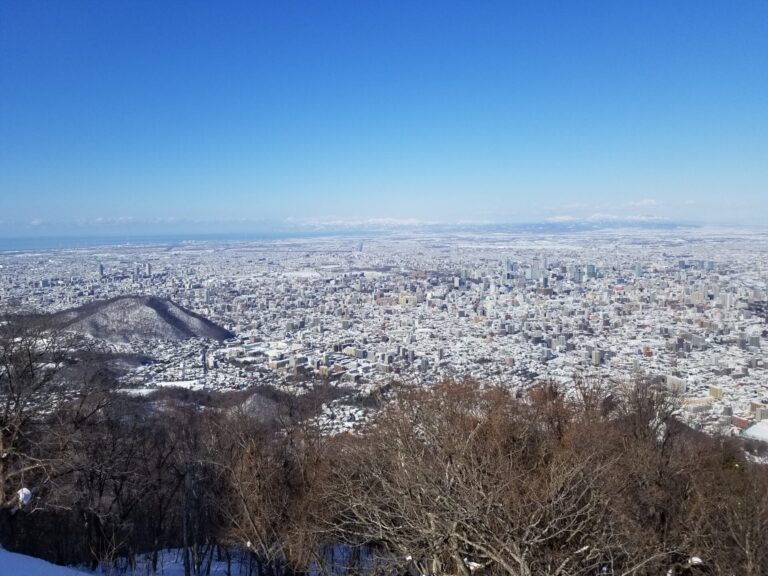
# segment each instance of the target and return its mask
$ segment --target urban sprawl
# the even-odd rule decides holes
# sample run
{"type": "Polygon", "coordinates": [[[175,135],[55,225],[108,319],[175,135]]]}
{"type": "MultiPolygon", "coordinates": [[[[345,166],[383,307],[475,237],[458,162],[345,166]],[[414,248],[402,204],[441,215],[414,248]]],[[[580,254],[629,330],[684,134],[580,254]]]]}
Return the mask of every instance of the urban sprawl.
{"type": "MultiPolygon", "coordinates": [[[[474,233],[400,233],[255,241],[188,242],[179,244],[125,244],[106,247],[0,252],[0,310],[7,312],[53,312],[124,295],[150,295],[168,299],[231,330],[236,338],[220,342],[197,339],[158,342],[141,339],[110,344],[116,351],[146,355],[154,360],[136,366],[122,377],[121,387],[132,394],[169,386],[223,390],[266,384],[298,393],[316,381],[329,381],[367,395],[394,381],[429,384],[448,378],[467,378],[524,390],[544,381],[556,382],[567,392],[580,379],[612,384],[642,373],[656,378],[680,399],[680,418],[699,429],[768,439],[768,385],[765,348],[768,325],[768,233],[682,228],[555,233],[486,234],[474,233]]],[[[327,406],[328,415],[343,429],[366,415],[359,406],[327,406]]]]}

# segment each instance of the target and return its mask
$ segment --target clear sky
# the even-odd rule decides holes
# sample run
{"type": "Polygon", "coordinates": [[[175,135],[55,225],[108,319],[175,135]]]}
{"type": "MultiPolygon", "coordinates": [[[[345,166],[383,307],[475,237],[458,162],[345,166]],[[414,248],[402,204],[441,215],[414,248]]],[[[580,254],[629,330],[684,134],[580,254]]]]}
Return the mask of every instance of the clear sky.
{"type": "Polygon", "coordinates": [[[84,230],[108,229],[118,223],[185,221],[318,220],[413,219],[438,222],[477,221],[512,222],[604,217],[662,217],[676,220],[768,224],[768,1],[481,1],[209,1],[0,0],[0,228],[10,234],[78,225],[84,230]]]}

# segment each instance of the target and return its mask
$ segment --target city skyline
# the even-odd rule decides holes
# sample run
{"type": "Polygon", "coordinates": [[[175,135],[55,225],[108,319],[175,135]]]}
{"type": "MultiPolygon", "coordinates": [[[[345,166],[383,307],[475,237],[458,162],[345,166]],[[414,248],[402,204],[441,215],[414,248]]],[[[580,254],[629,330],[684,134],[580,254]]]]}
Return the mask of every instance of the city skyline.
{"type": "Polygon", "coordinates": [[[768,4],[754,1],[727,6],[718,2],[646,3],[635,6],[594,3],[576,5],[497,3],[348,4],[228,4],[226,8],[202,3],[154,4],[7,2],[0,4],[0,222],[4,236],[182,231],[255,231],[337,224],[341,228],[385,223],[658,222],[761,225],[768,208],[768,75],[768,4]]]}

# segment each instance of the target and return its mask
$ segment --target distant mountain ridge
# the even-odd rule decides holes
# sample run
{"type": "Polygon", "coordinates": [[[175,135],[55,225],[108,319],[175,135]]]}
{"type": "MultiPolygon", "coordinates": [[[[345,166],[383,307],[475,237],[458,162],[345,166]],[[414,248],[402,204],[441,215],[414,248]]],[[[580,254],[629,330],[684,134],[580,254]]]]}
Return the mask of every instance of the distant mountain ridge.
{"type": "Polygon", "coordinates": [[[57,313],[52,316],[53,323],[60,327],[97,338],[112,342],[128,342],[137,338],[152,339],[179,340],[196,337],[207,338],[215,340],[225,340],[234,336],[231,332],[207,319],[168,300],[150,296],[122,296],[114,298],[90,303],[86,305],[57,313]]]}

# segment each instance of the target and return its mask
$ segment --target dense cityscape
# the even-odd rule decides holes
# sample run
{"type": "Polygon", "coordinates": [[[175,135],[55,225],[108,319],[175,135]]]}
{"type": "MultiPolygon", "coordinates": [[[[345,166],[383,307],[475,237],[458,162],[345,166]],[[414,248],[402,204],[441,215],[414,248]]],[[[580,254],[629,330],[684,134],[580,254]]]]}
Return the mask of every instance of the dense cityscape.
{"type": "MultiPolygon", "coordinates": [[[[203,338],[171,339],[107,338],[114,351],[143,357],[120,377],[125,393],[141,394],[164,386],[225,390],[265,384],[298,394],[314,381],[328,381],[366,396],[393,381],[428,384],[443,380],[468,378],[521,391],[543,382],[555,382],[567,392],[584,379],[612,386],[639,373],[659,378],[680,400],[680,418],[696,428],[768,440],[768,385],[765,349],[768,290],[768,235],[759,231],[679,228],[556,233],[406,233],[235,242],[193,241],[173,245],[132,243],[105,247],[5,252],[0,255],[0,302],[5,311],[50,313],[125,296],[151,296],[167,299],[230,330],[235,337],[220,341],[203,338]]],[[[359,407],[328,406],[337,430],[351,426],[364,415],[359,407]]]]}

